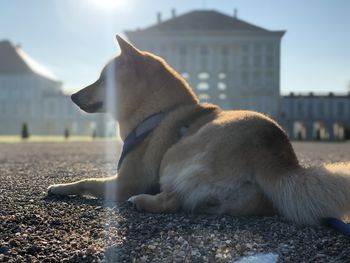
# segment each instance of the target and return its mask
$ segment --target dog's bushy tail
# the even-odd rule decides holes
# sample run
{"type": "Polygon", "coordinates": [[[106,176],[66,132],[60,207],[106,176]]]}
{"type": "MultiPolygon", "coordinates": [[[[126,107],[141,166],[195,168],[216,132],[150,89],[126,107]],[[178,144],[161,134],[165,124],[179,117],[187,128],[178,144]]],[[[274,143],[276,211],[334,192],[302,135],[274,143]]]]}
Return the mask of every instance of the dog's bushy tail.
{"type": "Polygon", "coordinates": [[[290,220],[302,224],[313,225],[321,223],[322,218],[327,217],[333,217],[341,219],[350,212],[350,162],[345,163],[338,163],[326,165],[321,167],[307,168],[298,168],[285,174],[273,178],[268,180],[263,178],[259,178],[258,182],[261,186],[279,212],[290,220]]]}

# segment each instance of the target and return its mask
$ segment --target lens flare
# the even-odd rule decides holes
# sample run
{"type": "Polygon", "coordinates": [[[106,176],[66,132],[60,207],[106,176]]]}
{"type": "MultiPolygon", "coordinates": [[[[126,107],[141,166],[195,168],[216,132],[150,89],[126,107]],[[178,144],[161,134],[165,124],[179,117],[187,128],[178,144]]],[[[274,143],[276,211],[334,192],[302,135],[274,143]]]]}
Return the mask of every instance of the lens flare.
{"type": "Polygon", "coordinates": [[[125,0],[92,0],[93,4],[97,7],[103,9],[113,9],[119,7],[120,7],[124,4],[125,0]]]}

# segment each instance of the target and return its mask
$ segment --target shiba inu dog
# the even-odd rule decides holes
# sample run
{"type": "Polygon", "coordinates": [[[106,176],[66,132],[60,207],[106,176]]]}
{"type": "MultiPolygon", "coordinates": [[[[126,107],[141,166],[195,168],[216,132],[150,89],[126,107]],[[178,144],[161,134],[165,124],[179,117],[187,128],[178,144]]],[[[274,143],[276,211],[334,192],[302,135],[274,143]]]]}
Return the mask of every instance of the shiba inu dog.
{"type": "Polygon", "coordinates": [[[295,222],[303,224],[319,224],[322,217],[333,217],[342,218],[350,211],[350,163],[341,163],[312,168],[303,168],[299,163],[286,133],[275,121],[260,113],[249,111],[224,111],[217,106],[209,104],[201,104],[185,80],[162,59],[150,53],[141,51],[118,36],[116,36],[122,53],[107,64],[96,82],[72,95],[72,100],[82,109],[87,112],[97,112],[108,111],[119,123],[121,137],[125,142],[118,175],[108,178],[88,179],[70,183],[49,186],[48,193],[58,195],[91,195],[116,201],[130,201],[138,210],[156,213],[173,213],[181,210],[203,213],[230,214],[235,216],[246,215],[267,215],[278,213],[295,222]],[[116,108],[112,110],[106,107],[108,99],[115,102],[116,108]]]}

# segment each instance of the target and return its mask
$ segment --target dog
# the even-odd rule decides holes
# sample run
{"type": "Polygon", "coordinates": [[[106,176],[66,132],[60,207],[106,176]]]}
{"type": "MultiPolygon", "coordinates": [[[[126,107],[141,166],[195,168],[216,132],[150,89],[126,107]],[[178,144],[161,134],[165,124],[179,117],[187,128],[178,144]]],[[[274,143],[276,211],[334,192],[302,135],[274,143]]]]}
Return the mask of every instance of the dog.
{"type": "Polygon", "coordinates": [[[305,168],[300,165],[286,133],[275,121],[258,112],[240,110],[234,111],[225,111],[213,104],[201,104],[187,82],[161,58],[148,52],[141,51],[117,35],[117,40],[122,53],[108,62],[97,81],[71,96],[73,102],[86,112],[108,112],[119,122],[120,136],[125,141],[117,176],[82,180],[77,182],[53,185],[48,188],[48,193],[55,195],[89,195],[118,202],[130,201],[137,210],[155,213],[174,213],[180,210],[196,213],[227,214],[235,216],[266,215],[281,214],[289,220],[300,224],[315,225],[320,224],[322,218],[327,217],[344,218],[350,211],[350,162],[325,165],[321,167],[305,168]],[[112,109],[107,107],[108,100],[115,102],[116,107],[112,109]]]}

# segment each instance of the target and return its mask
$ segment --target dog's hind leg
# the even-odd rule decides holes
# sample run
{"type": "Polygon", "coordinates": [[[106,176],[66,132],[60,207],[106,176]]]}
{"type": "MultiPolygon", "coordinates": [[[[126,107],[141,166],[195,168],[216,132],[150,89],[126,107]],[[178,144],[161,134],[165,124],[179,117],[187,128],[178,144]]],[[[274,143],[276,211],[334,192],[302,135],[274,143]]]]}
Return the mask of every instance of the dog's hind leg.
{"type": "Polygon", "coordinates": [[[149,212],[154,213],[174,213],[178,211],[180,207],[180,200],[174,192],[161,192],[160,194],[154,195],[142,194],[133,196],[127,201],[134,205],[135,208],[139,211],[149,212]]]}
{"type": "Polygon", "coordinates": [[[48,189],[48,194],[51,195],[80,195],[78,196],[89,195],[94,196],[99,198],[103,198],[114,201],[119,201],[119,199],[122,199],[122,193],[117,193],[117,175],[112,177],[102,178],[98,178],[86,179],[71,183],[51,185],[48,189]]]}

